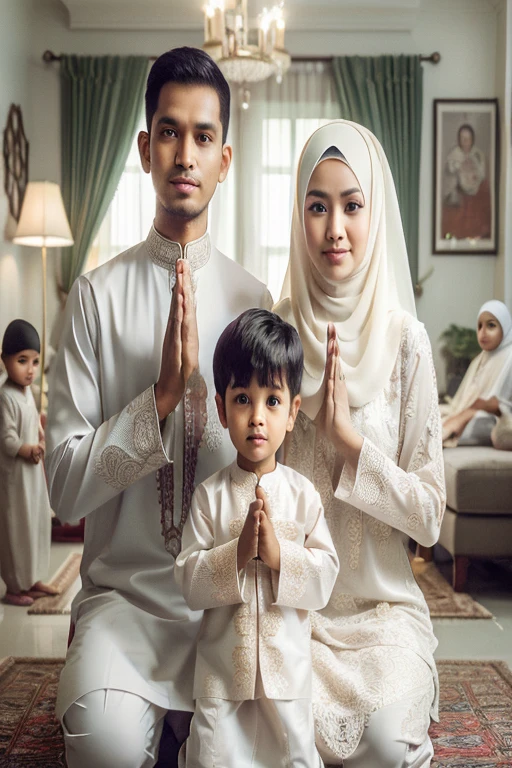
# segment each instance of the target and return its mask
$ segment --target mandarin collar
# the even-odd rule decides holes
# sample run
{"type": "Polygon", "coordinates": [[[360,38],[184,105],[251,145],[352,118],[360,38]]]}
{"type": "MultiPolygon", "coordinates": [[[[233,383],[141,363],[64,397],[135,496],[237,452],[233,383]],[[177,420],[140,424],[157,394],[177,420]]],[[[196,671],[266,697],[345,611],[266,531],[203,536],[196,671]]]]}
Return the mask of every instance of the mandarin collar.
{"type": "Polygon", "coordinates": [[[192,273],[200,269],[208,262],[211,252],[211,243],[208,231],[199,239],[187,243],[183,250],[180,243],[175,242],[168,239],[156,231],[155,227],[152,226],[147,238],[146,243],[151,259],[156,265],[164,268],[175,274],[177,260],[181,258],[185,259],[189,261],[192,273]]]}
{"type": "Polygon", "coordinates": [[[276,460],[276,468],[272,472],[263,474],[259,481],[257,475],[253,472],[247,471],[238,466],[237,462],[235,460],[230,467],[230,476],[233,483],[240,486],[251,487],[255,490],[258,484],[266,491],[273,488],[275,483],[279,481],[278,477],[280,470],[280,465],[276,460]]]}

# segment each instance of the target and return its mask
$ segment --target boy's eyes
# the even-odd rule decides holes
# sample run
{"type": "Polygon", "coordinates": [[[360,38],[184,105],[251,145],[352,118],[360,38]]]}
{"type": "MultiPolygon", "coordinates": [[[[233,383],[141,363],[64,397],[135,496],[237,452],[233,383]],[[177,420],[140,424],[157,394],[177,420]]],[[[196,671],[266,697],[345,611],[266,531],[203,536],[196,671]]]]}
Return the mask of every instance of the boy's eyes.
{"type": "MultiPolygon", "coordinates": [[[[245,405],[249,403],[249,398],[246,394],[240,393],[235,398],[235,402],[241,405],[245,405]]],[[[278,397],[272,394],[267,400],[267,404],[272,407],[279,405],[280,401],[278,397]]]]}

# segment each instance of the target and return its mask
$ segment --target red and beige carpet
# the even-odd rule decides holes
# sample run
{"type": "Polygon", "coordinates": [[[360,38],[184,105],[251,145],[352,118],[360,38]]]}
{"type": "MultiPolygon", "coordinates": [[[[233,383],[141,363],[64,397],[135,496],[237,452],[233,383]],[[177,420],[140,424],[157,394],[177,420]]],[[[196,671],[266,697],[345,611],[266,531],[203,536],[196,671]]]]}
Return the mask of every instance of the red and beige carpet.
{"type": "Polygon", "coordinates": [[[488,619],[492,618],[492,613],[466,593],[456,592],[440,572],[434,562],[426,562],[421,558],[411,558],[411,565],[416,580],[425,597],[432,618],[449,618],[488,619]]]}
{"type": "MultiPolygon", "coordinates": [[[[505,663],[492,661],[440,661],[438,665],[441,686],[440,723],[433,724],[430,731],[435,750],[432,768],[503,768],[512,766],[512,673],[505,663]]],[[[55,695],[63,660],[9,657],[0,663],[0,768],[65,768],[64,749],[60,728],[54,716],[55,695]]]]}

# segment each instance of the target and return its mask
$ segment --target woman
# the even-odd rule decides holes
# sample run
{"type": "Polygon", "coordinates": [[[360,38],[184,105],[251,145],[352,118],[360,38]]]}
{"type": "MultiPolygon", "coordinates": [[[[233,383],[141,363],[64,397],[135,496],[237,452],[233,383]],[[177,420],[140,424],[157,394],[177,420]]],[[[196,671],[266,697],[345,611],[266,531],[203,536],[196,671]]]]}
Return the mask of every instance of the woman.
{"type": "Polygon", "coordinates": [[[471,125],[466,123],[460,126],[457,136],[457,145],[450,150],[446,159],[444,178],[444,203],[442,213],[442,238],[449,236],[459,239],[470,238],[491,238],[491,199],[489,182],[486,177],[485,155],[475,144],[475,132],[471,125]]]}
{"type": "Polygon", "coordinates": [[[498,417],[512,409],[512,318],[505,304],[495,299],[485,303],[479,310],[477,324],[477,338],[482,351],[471,363],[455,396],[448,405],[440,406],[443,419],[443,438],[445,447],[454,447],[458,445],[491,445],[491,433],[498,417]]]}
{"type": "Polygon", "coordinates": [[[314,706],[318,748],[326,764],[343,765],[347,768],[428,767],[433,751],[427,732],[431,717],[437,718],[437,677],[433,654],[436,644],[425,600],[412,575],[407,552],[409,536],[427,547],[437,541],[445,500],[440,421],[430,344],[423,326],[415,319],[414,301],[401,222],[393,180],[382,147],[370,132],[355,123],[338,121],[318,129],[308,141],[299,162],[289,265],[281,300],[274,310],[297,327],[304,346],[305,360],[301,410],[286,451],[286,462],[313,480],[322,497],[330,529],[340,560],[340,573],[328,607],[312,615],[312,645],[314,676],[314,706]]]}

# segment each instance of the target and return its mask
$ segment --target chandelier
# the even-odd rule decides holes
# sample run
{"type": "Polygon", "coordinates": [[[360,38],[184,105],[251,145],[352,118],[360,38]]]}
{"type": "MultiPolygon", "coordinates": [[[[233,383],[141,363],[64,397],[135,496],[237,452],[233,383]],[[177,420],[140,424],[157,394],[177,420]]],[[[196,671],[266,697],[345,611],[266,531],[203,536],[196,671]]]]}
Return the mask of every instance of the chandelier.
{"type": "MultiPolygon", "coordinates": [[[[205,31],[203,48],[216,62],[227,79],[242,86],[246,84],[265,80],[271,76],[275,76],[278,82],[282,81],[283,74],[288,70],[291,62],[290,56],[284,47],[285,23],[283,16],[283,1],[269,9],[264,8],[258,19],[257,40],[256,44],[256,31],[249,30],[247,0],[209,0],[204,10],[205,31]],[[254,40],[253,44],[248,43],[250,35],[254,40]]],[[[243,98],[242,107],[248,108],[248,89],[242,88],[243,98]]]]}

